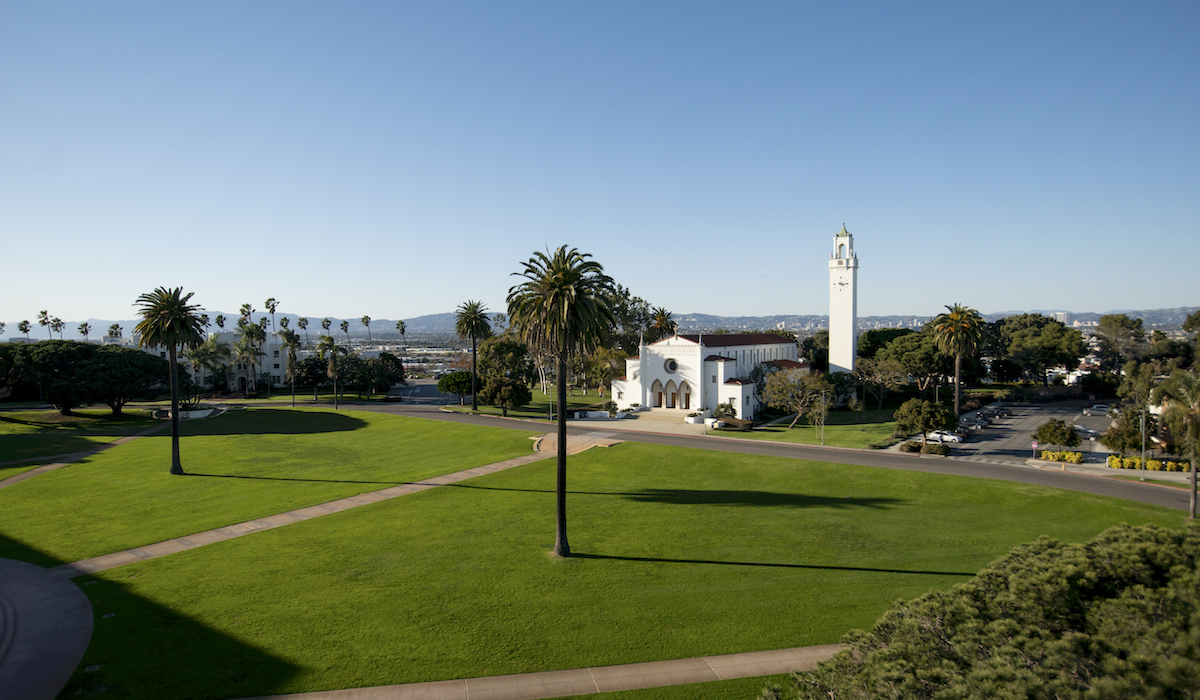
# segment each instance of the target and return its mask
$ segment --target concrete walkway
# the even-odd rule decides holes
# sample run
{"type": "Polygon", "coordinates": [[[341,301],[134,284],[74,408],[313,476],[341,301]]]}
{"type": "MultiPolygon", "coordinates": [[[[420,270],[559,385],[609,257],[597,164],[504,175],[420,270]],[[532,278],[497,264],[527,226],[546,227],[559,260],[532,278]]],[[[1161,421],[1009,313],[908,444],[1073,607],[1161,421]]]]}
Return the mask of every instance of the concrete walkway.
{"type": "Polygon", "coordinates": [[[84,655],[92,633],[94,616],[87,596],[73,583],[38,566],[8,559],[0,559],[0,696],[5,700],[52,700],[66,683],[84,655]]]}
{"type": "MultiPolygon", "coordinates": [[[[63,455],[52,455],[45,458],[58,460],[58,461],[35,468],[0,481],[0,490],[43,473],[54,470],[114,447],[125,444],[137,438],[151,434],[169,426],[169,422],[163,425],[156,425],[134,434],[119,438],[111,442],[99,445],[91,449],[63,455]]],[[[0,466],[7,466],[26,462],[37,461],[36,458],[3,463],[0,466]]]]}
{"type": "Polygon", "coordinates": [[[673,660],[501,676],[259,697],[250,700],[527,700],[583,695],[771,675],[811,670],[843,648],[840,644],[826,645],[673,660]]]}

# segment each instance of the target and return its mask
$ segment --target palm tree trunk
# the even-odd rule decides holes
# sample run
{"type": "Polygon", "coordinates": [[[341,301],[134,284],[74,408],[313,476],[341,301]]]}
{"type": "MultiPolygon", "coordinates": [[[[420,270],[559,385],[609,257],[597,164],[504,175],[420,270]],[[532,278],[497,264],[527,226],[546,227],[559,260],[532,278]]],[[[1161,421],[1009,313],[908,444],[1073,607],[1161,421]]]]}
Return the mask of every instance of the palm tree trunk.
{"type": "Polygon", "coordinates": [[[961,363],[962,355],[959,353],[955,355],[955,390],[954,413],[956,420],[960,413],[961,383],[961,363]]]}
{"type": "Polygon", "coordinates": [[[476,338],[472,335],[472,382],[471,386],[472,394],[472,410],[477,412],[478,408],[476,393],[477,395],[476,382],[476,360],[477,356],[476,349],[476,338]]]}
{"type": "Polygon", "coordinates": [[[177,373],[177,351],[173,344],[169,349],[169,378],[171,401],[172,445],[172,461],[170,469],[171,474],[181,475],[185,473],[181,465],[179,446],[179,389],[177,373]]]}
{"type": "Polygon", "coordinates": [[[566,503],[566,469],[567,447],[566,414],[565,408],[567,360],[566,351],[559,353],[558,367],[557,398],[558,402],[557,431],[556,512],[556,535],[553,553],[561,557],[571,557],[567,536],[566,503]]]}
{"type": "Polygon", "coordinates": [[[1197,503],[1197,450],[1193,441],[1191,460],[1191,484],[1190,493],[1189,516],[1193,521],[1196,517],[1197,503]]]}

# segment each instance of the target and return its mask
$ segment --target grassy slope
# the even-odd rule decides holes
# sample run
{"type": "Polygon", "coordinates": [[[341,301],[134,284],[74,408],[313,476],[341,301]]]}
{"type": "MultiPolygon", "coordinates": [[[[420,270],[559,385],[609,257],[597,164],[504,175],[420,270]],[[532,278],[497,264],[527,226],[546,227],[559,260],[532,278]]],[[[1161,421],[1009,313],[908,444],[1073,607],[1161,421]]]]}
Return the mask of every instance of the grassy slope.
{"type": "Polygon", "coordinates": [[[55,411],[0,412],[0,462],[38,458],[84,451],[156,425],[144,411],[130,411],[120,417],[113,417],[108,409],[98,410],[80,410],[69,416],[61,416],[55,411]]]}
{"type": "Polygon", "coordinates": [[[98,613],[117,612],[116,618],[100,621],[83,665],[102,664],[102,671],[79,676],[128,697],[228,697],[528,672],[834,642],[851,627],[868,627],[893,601],[959,582],[1014,545],[1044,533],[1079,542],[1118,522],[1180,524],[1178,512],[1113,499],[1004,482],[630,444],[572,457],[569,504],[572,547],[580,557],[557,561],[546,556],[553,538],[553,462],[545,462],[104,573],[97,585],[85,587],[98,613]]]}
{"type": "MultiPolygon", "coordinates": [[[[827,417],[824,440],[827,445],[858,448],[864,448],[871,443],[885,440],[891,437],[896,424],[891,418],[894,411],[887,409],[882,411],[848,412],[832,412],[827,417]]],[[[746,432],[729,432],[730,436],[754,439],[807,444],[821,444],[821,440],[817,435],[815,427],[805,424],[802,419],[794,428],[788,429],[788,422],[773,425],[746,432]]]]}
{"type": "MultiPolygon", "coordinates": [[[[56,559],[72,561],[226,525],[530,453],[529,432],[476,427],[365,412],[275,409],[235,411],[213,419],[185,423],[180,449],[187,476],[170,476],[170,436],[160,432],[0,491],[0,531],[56,559]]],[[[0,556],[21,558],[0,542],[0,556]]]]}

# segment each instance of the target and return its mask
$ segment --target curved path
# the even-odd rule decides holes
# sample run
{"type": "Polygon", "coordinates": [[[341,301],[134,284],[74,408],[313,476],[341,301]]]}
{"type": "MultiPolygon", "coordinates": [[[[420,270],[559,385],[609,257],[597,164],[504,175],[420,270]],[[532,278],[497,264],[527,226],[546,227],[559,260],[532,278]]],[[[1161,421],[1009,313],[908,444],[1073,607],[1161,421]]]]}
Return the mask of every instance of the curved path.
{"type": "Polygon", "coordinates": [[[93,612],[87,596],[72,582],[43,568],[27,563],[0,558],[0,692],[0,696],[7,700],[52,700],[66,683],[78,665],[89,643],[93,626],[93,612]]]}

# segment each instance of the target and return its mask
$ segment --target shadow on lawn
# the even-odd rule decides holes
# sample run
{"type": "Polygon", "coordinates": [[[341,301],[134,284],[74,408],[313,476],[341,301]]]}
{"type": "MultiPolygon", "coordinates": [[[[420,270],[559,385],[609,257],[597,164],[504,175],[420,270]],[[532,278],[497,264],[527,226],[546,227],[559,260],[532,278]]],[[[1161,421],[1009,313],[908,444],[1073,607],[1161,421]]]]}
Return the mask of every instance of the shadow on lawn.
{"type": "MultiPolygon", "coordinates": [[[[195,621],[185,615],[131,592],[120,580],[125,578],[117,568],[102,579],[85,574],[74,579],[92,603],[95,628],[84,656],[58,697],[75,698],[118,698],[154,700],[158,698],[221,698],[269,695],[297,673],[299,667],[195,621]],[[84,671],[90,666],[99,666],[92,672],[84,671]],[[103,615],[114,612],[111,619],[103,615]]],[[[0,549],[6,557],[50,567],[64,563],[28,545],[0,534],[0,549]]]]}
{"type": "Polygon", "coordinates": [[[308,434],[352,431],[367,427],[367,423],[361,419],[332,411],[302,411],[272,408],[260,408],[246,411],[232,411],[215,418],[185,422],[181,427],[181,435],[188,436],[241,435],[254,434],[308,434]]]}
{"type": "MultiPolygon", "coordinates": [[[[840,509],[854,507],[878,509],[904,504],[902,499],[879,497],[833,497],[749,490],[646,489],[636,492],[612,492],[568,491],[572,495],[620,496],[638,502],[677,505],[704,505],[808,508],[819,507],[840,509]]],[[[461,484],[446,484],[445,487],[486,490],[538,493],[555,493],[553,489],[519,489],[477,486],[461,484]]]]}
{"type": "Polygon", "coordinates": [[[571,558],[612,560],[638,562],[721,565],[756,567],[805,569],[907,574],[957,576],[975,577],[975,573],[925,570],[912,570],[864,567],[754,562],[722,561],[694,559],[681,559],[619,556],[572,552],[571,558]]]}

